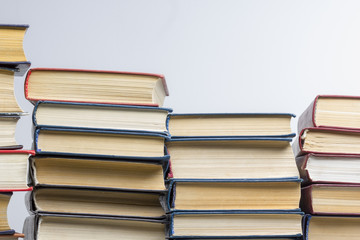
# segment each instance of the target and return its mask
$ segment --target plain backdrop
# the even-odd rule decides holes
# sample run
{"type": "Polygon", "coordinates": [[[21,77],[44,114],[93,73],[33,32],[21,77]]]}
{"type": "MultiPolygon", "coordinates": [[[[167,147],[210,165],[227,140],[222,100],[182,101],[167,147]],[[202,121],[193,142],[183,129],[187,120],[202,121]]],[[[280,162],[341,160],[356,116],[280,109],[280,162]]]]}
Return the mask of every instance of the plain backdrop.
{"type": "MultiPolygon", "coordinates": [[[[46,67],[88,69],[130,71],[161,73],[165,75],[171,95],[165,100],[165,106],[173,108],[176,113],[210,112],[290,112],[299,116],[318,94],[359,95],[360,63],[360,1],[340,0],[305,0],[299,1],[277,0],[122,0],[63,0],[59,1],[37,0],[9,0],[0,2],[0,24],[30,24],[24,43],[24,47],[27,58],[32,62],[32,67],[46,67]]],[[[16,193],[11,202],[8,213],[11,226],[20,232],[27,213],[22,193],[16,193]]],[[[18,125],[16,135],[17,141],[28,149],[32,148],[31,115],[21,119],[18,125]]],[[[23,110],[31,114],[33,106],[25,100],[23,90],[24,77],[17,77],[15,81],[16,98],[23,110]]],[[[295,132],[296,118],[292,124],[295,132]]]]}

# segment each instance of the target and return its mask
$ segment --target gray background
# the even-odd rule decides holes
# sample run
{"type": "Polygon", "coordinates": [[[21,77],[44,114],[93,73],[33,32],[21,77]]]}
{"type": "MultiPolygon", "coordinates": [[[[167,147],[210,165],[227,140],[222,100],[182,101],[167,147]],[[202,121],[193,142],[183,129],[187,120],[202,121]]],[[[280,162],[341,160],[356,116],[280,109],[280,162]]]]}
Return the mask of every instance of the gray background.
{"type": "MultiPolygon", "coordinates": [[[[115,70],[161,73],[166,76],[170,94],[165,103],[165,107],[171,107],[177,112],[290,112],[299,115],[307,107],[317,94],[336,94],[359,95],[360,57],[360,1],[341,0],[337,1],[319,0],[290,1],[286,0],[232,0],[162,0],[135,0],[123,1],[119,0],[85,1],[63,0],[59,1],[39,0],[11,0],[1,1],[0,16],[0,23],[15,24],[29,24],[30,26],[25,38],[24,46],[27,58],[32,62],[32,67],[46,67],[115,70]]],[[[11,202],[8,213],[11,226],[21,232],[23,221],[27,214],[24,204],[23,193],[16,193],[11,202]]],[[[16,140],[27,148],[31,148],[31,125],[30,116],[22,118],[17,128],[16,140]]],[[[24,111],[32,113],[32,105],[24,99],[23,88],[24,78],[16,78],[15,87],[17,100],[24,111]]],[[[292,124],[295,132],[296,119],[292,124]]]]}

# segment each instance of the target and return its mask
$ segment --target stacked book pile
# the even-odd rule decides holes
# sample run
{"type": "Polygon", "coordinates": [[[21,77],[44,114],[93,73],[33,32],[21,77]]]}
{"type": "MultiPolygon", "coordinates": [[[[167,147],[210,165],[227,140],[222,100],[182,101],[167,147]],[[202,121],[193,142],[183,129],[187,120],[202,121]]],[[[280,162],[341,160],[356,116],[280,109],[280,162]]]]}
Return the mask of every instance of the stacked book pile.
{"type": "Polygon", "coordinates": [[[165,238],[166,217],[163,202],[167,191],[164,180],[169,163],[169,157],[165,151],[165,141],[168,137],[166,121],[169,109],[160,108],[168,92],[164,77],[160,75],[140,73],[54,69],[32,69],[28,72],[25,84],[26,98],[36,104],[33,113],[35,150],[37,154],[30,158],[30,173],[33,192],[27,196],[29,209],[33,215],[27,218],[24,230],[29,239],[145,239],[156,240],[165,238]]]}
{"type": "Polygon", "coordinates": [[[27,191],[32,189],[27,186],[27,161],[29,154],[33,153],[32,151],[22,150],[23,146],[16,143],[15,136],[15,129],[18,121],[23,113],[21,109],[18,105],[14,93],[14,75],[21,76],[24,72],[30,66],[30,62],[27,62],[24,54],[23,45],[24,35],[28,27],[27,25],[0,25],[0,238],[6,240],[13,240],[24,235],[17,233],[9,226],[7,215],[7,207],[14,191],[27,191]]]}
{"type": "Polygon", "coordinates": [[[170,114],[168,124],[171,140],[166,144],[171,159],[171,170],[169,174],[169,187],[170,193],[167,200],[168,210],[170,214],[170,222],[167,236],[172,239],[294,239],[302,237],[302,213],[299,208],[300,194],[300,180],[290,142],[293,136],[290,126],[291,114],[170,114]]]}
{"type": "Polygon", "coordinates": [[[360,120],[360,98],[349,96],[325,96],[317,96],[317,97],[304,113],[300,116],[298,125],[299,137],[293,147],[301,177],[304,179],[302,191],[301,208],[307,213],[306,218],[305,238],[310,240],[335,239],[359,239],[360,231],[360,120]]]}

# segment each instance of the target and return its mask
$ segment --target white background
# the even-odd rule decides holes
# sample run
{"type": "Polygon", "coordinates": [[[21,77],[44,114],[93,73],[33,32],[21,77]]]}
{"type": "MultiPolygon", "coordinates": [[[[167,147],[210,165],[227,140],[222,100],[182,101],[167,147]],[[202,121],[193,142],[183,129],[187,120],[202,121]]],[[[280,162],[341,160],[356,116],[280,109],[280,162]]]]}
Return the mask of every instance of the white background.
{"type": "MultiPolygon", "coordinates": [[[[207,112],[291,112],[299,116],[318,94],[332,94],[359,95],[360,63],[360,1],[340,0],[304,0],[300,1],[278,0],[162,0],[96,0],[63,0],[59,1],[39,0],[7,0],[0,3],[0,23],[9,24],[30,24],[23,46],[27,57],[32,63],[32,67],[45,67],[91,69],[147,72],[165,74],[171,96],[165,100],[165,106],[173,108],[176,113],[207,112]]],[[[8,212],[11,226],[21,232],[23,220],[27,214],[24,206],[23,193],[16,193],[8,212]]],[[[23,144],[27,149],[31,148],[31,122],[30,116],[22,118],[18,125],[16,138],[19,144],[23,144]]],[[[24,99],[23,86],[24,78],[17,78],[15,84],[16,98],[24,111],[32,113],[32,105],[24,99]]],[[[293,131],[297,121],[293,120],[293,131]]]]}

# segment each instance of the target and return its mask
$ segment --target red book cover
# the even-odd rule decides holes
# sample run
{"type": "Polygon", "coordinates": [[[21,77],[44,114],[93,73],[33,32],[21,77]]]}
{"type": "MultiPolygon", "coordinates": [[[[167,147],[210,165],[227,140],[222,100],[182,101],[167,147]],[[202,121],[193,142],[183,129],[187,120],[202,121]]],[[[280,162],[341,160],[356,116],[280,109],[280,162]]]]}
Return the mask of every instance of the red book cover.
{"type": "MultiPolygon", "coordinates": [[[[73,69],[67,69],[45,68],[34,68],[29,70],[26,76],[24,87],[25,94],[25,98],[33,102],[42,101],[46,100],[47,101],[51,101],[72,102],[81,102],[85,103],[87,101],[68,101],[64,100],[46,99],[40,99],[30,98],[28,88],[29,90],[29,79],[32,73],[36,71],[57,71],[78,72],[102,73],[128,74],[130,75],[151,76],[156,77],[161,79],[164,87],[164,89],[166,96],[169,96],[169,92],[167,86],[166,81],[164,76],[160,74],[144,73],[136,72],[114,71],[105,71],[95,70],[73,69]]],[[[134,105],[149,106],[153,106],[157,107],[158,105],[157,104],[141,103],[142,104],[136,103],[135,104],[124,102],[126,103],[120,102],[107,102],[91,101],[87,103],[91,103],[113,104],[120,105],[134,105]]]]}

